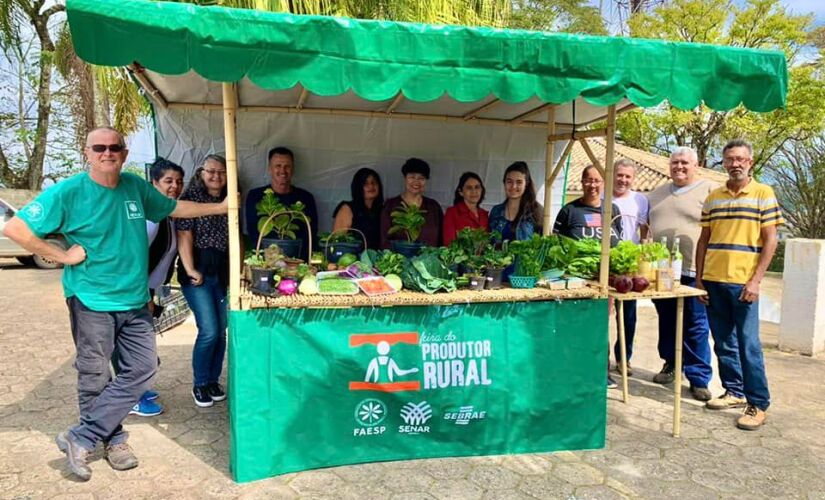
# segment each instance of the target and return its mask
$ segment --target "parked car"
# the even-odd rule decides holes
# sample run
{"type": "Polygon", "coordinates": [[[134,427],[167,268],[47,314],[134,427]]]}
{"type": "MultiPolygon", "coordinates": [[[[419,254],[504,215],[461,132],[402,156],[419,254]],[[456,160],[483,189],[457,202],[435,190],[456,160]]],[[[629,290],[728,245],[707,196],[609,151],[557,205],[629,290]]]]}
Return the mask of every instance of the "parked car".
{"type": "MultiPolygon", "coordinates": [[[[33,265],[43,269],[57,269],[62,267],[62,264],[56,262],[38,255],[33,254],[2,234],[5,224],[16,214],[17,209],[8,202],[0,198],[0,257],[14,257],[20,262],[25,265],[33,265]]],[[[49,243],[65,250],[68,246],[64,238],[59,235],[50,235],[45,239],[49,243]]]]}

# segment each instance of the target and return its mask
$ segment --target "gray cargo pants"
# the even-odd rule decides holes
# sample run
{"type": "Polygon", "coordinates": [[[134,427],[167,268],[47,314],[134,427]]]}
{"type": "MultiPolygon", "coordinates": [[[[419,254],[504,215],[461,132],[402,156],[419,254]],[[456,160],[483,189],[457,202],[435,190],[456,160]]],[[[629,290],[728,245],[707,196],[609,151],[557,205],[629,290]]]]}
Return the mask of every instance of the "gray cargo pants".
{"type": "Polygon", "coordinates": [[[72,438],[85,448],[92,449],[101,441],[113,444],[126,442],[128,435],[123,429],[121,424],[143,393],[151,387],[151,382],[157,368],[156,340],[151,317],[147,307],[127,311],[105,312],[91,311],[76,297],[66,299],[69,309],[72,335],[76,348],[76,358],[75,367],[79,373],[77,385],[80,415],[79,423],[69,431],[72,438]],[[118,348],[120,371],[113,380],[108,366],[116,344],[118,348]]]}

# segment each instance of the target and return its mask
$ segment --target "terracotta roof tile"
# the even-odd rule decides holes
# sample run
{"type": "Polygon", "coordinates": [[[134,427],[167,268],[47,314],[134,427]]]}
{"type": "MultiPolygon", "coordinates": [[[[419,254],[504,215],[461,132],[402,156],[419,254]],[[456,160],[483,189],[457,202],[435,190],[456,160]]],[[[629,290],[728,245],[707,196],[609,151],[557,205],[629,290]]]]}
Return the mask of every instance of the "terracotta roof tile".
{"type": "MultiPolygon", "coordinates": [[[[626,159],[630,160],[637,166],[637,173],[633,189],[642,192],[648,192],[669,181],[669,158],[616,143],[615,148],[615,160],[626,159]]],[[[577,140],[572,149],[567,184],[567,194],[581,193],[581,185],[580,181],[583,168],[592,163],[579,142],[577,140]]],[[[596,157],[603,162],[606,152],[606,140],[602,138],[589,138],[587,142],[596,157]]],[[[718,183],[726,182],[727,174],[705,168],[700,168],[697,175],[701,178],[718,183]]]]}

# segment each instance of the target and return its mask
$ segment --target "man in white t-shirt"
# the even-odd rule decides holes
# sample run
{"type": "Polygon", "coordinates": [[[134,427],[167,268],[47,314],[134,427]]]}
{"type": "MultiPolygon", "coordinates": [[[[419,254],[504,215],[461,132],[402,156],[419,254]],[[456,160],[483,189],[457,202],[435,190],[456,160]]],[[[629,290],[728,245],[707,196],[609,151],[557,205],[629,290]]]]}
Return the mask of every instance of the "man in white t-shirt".
{"type": "MultiPolygon", "coordinates": [[[[613,202],[619,209],[621,215],[622,229],[621,240],[629,240],[638,244],[643,239],[647,237],[648,227],[649,203],[646,197],[631,189],[636,175],[636,165],[628,159],[620,159],[614,163],[614,179],[613,202]]],[[[627,360],[628,364],[627,371],[628,375],[632,374],[630,363],[637,318],[636,301],[624,301],[623,308],[627,360]]],[[[620,346],[617,340],[614,346],[614,355],[617,362],[616,369],[621,373],[620,358],[620,346]]]]}

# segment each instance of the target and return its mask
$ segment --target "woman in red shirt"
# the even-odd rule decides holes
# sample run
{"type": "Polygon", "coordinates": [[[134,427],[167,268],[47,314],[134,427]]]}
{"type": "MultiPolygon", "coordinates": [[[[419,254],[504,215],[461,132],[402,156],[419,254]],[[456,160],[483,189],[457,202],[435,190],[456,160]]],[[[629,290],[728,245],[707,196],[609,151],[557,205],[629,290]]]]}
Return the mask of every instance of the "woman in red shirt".
{"type": "Polygon", "coordinates": [[[461,176],[455,192],[454,205],[446,210],[443,223],[443,245],[448,246],[460,230],[467,227],[487,230],[488,224],[488,211],[479,207],[486,193],[482,180],[475,172],[465,172],[461,176]]]}

